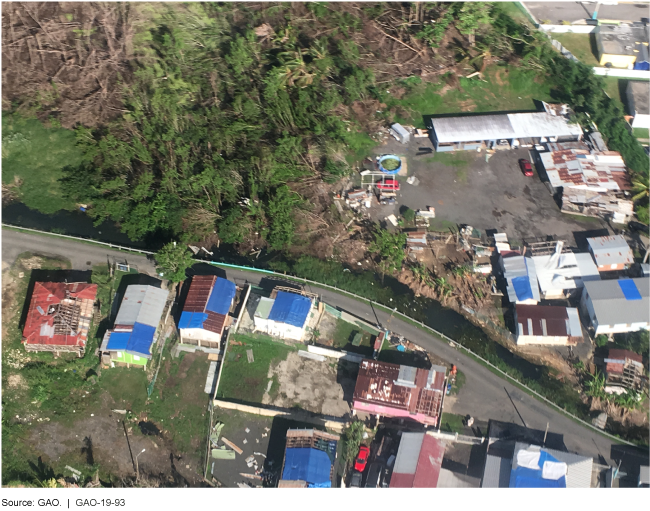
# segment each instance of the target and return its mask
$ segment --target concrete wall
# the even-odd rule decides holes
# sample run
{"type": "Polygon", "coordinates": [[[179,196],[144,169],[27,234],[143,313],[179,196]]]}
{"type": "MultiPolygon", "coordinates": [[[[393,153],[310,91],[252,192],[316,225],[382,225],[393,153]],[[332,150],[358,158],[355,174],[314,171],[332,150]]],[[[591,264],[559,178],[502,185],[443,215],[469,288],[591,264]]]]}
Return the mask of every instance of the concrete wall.
{"type": "Polygon", "coordinates": [[[633,128],[645,128],[650,129],[650,115],[640,114],[636,114],[633,120],[632,125],[633,128]]]}
{"type": "Polygon", "coordinates": [[[552,33],[571,33],[588,34],[592,33],[596,30],[597,26],[587,25],[540,25],[539,29],[545,32],[552,33]]]}
{"type": "Polygon", "coordinates": [[[342,432],[348,424],[345,420],[327,416],[318,417],[314,417],[310,414],[304,411],[296,411],[272,407],[265,408],[247,405],[221,400],[214,399],[212,405],[222,408],[235,410],[253,414],[271,417],[282,416],[297,421],[310,423],[316,425],[320,425],[338,432],[342,432]]]}
{"type": "Polygon", "coordinates": [[[593,70],[595,75],[604,76],[619,77],[623,78],[650,79],[650,71],[639,70],[621,69],[610,69],[603,67],[594,67],[593,70]]]}
{"type": "Polygon", "coordinates": [[[518,335],[516,340],[517,345],[557,345],[562,346],[568,344],[569,338],[566,336],[552,336],[518,335]]]}
{"type": "Polygon", "coordinates": [[[340,359],[348,361],[355,363],[360,363],[365,358],[363,355],[352,353],[345,351],[334,350],[312,345],[308,345],[308,352],[316,354],[325,356],[331,358],[340,359]]]}

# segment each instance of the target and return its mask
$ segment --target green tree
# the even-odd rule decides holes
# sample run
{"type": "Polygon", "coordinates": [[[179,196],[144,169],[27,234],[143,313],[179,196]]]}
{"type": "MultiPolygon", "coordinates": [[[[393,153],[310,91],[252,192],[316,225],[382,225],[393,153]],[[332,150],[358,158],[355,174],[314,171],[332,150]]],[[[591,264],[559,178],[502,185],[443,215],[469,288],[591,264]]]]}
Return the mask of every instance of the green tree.
{"type": "Polygon", "coordinates": [[[359,448],[362,442],[365,429],[364,423],[358,420],[351,423],[349,427],[344,431],[343,436],[345,443],[345,458],[348,464],[353,463],[359,451],[359,448]]]}
{"type": "Polygon", "coordinates": [[[606,398],[607,395],[604,390],[605,384],[605,378],[603,374],[598,371],[593,375],[589,375],[587,381],[584,382],[585,394],[588,396],[601,399],[606,398]]]}
{"type": "Polygon", "coordinates": [[[489,23],[492,19],[491,15],[492,3],[488,2],[457,2],[452,5],[452,11],[456,20],[455,25],[460,33],[467,36],[471,47],[475,45],[475,35],[480,25],[489,23]]]}
{"type": "Polygon", "coordinates": [[[167,244],[159,251],[154,256],[159,273],[162,273],[165,278],[175,283],[183,281],[186,277],[186,270],[192,266],[195,262],[191,253],[185,245],[174,242],[167,244]]]}
{"type": "Polygon", "coordinates": [[[398,232],[394,233],[377,226],[374,235],[374,241],[370,244],[368,249],[370,253],[377,254],[380,258],[379,266],[382,273],[382,282],[385,274],[396,270],[401,267],[405,256],[404,246],[406,242],[407,234],[398,232]]]}

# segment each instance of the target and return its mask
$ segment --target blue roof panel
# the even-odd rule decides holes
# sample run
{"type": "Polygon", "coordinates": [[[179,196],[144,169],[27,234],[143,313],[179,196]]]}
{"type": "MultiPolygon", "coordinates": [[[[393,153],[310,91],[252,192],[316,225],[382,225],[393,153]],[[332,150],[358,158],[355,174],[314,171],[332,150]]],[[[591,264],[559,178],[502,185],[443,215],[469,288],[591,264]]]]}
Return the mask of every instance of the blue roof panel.
{"type": "Polygon", "coordinates": [[[195,313],[184,311],[181,315],[179,323],[179,328],[185,329],[186,328],[202,328],[204,322],[208,319],[208,314],[204,313],[195,313]]]}
{"type": "Polygon", "coordinates": [[[205,310],[224,315],[228,315],[234,297],[236,292],[236,287],[234,283],[224,278],[217,278],[212,290],[210,296],[206,305],[205,310]]]}
{"type": "Polygon", "coordinates": [[[626,300],[630,301],[631,300],[641,300],[642,297],[634,281],[630,279],[626,279],[624,280],[619,280],[618,283],[624,295],[626,300]]]}
{"type": "Polygon", "coordinates": [[[542,470],[545,461],[558,462],[558,460],[546,451],[541,450],[538,463],[539,469],[536,470],[519,466],[511,471],[509,487],[514,488],[566,488],[566,477],[563,476],[556,480],[542,478],[542,470]]]}
{"type": "Polygon", "coordinates": [[[528,276],[520,276],[512,279],[512,283],[518,300],[521,301],[534,298],[530,283],[530,280],[528,276]]]}
{"type": "Polygon", "coordinates": [[[106,347],[107,350],[126,350],[130,336],[131,336],[131,332],[112,332],[110,335],[109,340],[106,347]]]}
{"type": "Polygon", "coordinates": [[[331,485],[330,474],[332,464],[328,455],[326,452],[313,448],[288,448],[286,452],[284,468],[282,476],[282,480],[299,480],[306,481],[310,487],[325,487],[331,485]]]}
{"type": "Polygon", "coordinates": [[[304,296],[289,292],[279,291],[267,319],[292,325],[300,328],[304,325],[311,307],[311,301],[304,296]]]}
{"type": "Polygon", "coordinates": [[[127,351],[146,356],[150,356],[150,347],[154,339],[155,327],[139,323],[135,323],[127,347],[127,351]]]}

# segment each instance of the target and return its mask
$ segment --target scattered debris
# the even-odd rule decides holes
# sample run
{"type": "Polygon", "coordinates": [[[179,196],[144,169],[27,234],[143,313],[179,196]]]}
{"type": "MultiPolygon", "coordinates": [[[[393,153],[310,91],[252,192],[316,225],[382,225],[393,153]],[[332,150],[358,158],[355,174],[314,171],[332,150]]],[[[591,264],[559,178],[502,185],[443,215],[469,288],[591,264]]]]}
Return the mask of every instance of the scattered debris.
{"type": "Polygon", "coordinates": [[[242,443],[245,444],[247,444],[247,439],[244,439],[242,443]]]}
{"type": "Polygon", "coordinates": [[[246,433],[250,433],[250,429],[247,427],[246,426],[245,431],[246,433]]]}
{"type": "Polygon", "coordinates": [[[247,353],[248,363],[253,363],[254,361],[253,353],[252,349],[248,349],[246,353],[247,353]]]}
{"type": "MultiPolygon", "coordinates": [[[[227,438],[223,437],[221,438],[222,442],[232,449],[237,452],[237,454],[241,455],[243,454],[243,450],[227,439],[227,438]]],[[[246,443],[246,441],[243,442],[246,443]]]]}
{"type": "Polygon", "coordinates": [[[254,474],[240,473],[241,476],[246,478],[261,481],[262,479],[262,477],[258,475],[254,474]]]}

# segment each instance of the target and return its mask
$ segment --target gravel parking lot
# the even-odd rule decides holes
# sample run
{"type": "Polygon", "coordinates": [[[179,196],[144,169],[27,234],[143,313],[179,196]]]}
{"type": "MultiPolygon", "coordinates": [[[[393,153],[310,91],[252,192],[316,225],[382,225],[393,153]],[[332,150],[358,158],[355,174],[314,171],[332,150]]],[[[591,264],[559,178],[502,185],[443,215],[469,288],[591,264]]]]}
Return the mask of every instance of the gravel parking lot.
{"type": "Polygon", "coordinates": [[[470,151],[434,154],[430,140],[423,138],[415,138],[407,145],[403,145],[392,139],[376,149],[375,154],[394,153],[407,158],[409,175],[415,175],[419,180],[419,186],[408,185],[405,177],[398,177],[402,188],[397,194],[397,203],[393,205],[375,206],[370,210],[371,217],[377,221],[383,221],[387,215],[400,213],[400,208],[407,207],[415,210],[433,206],[436,211],[436,219],[431,222],[432,229],[443,230],[456,224],[469,224],[483,232],[492,229],[507,233],[510,240],[520,241],[525,238],[556,235],[570,242],[574,241],[573,233],[606,227],[605,223],[596,219],[582,219],[562,213],[536,171],[533,177],[525,177],[519,168],[518,159],[523,158],[533,161],[528,149],[504,150],[496,152],[486,163],[486,153],[470,151]]]}

